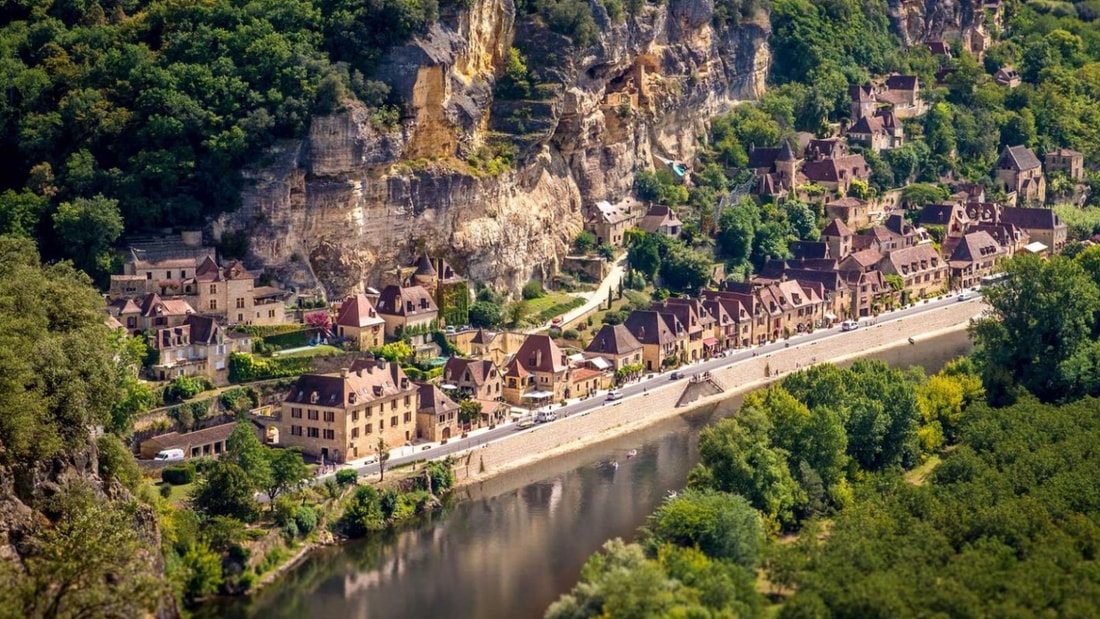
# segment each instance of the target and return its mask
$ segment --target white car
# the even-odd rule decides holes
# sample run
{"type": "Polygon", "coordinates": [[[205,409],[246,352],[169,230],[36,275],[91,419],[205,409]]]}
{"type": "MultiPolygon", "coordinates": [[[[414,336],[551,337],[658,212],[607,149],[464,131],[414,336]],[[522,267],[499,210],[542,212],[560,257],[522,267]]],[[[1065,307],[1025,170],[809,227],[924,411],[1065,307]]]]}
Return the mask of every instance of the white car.
{"type": "Polygon", "coordinates": [[[623,398],[623,391],[616,389],[608,392],[607,400],[611,401],[618,400],[623,398]]]}
{"type": "Polygon", "coordinates": [[[841,323],[841,327],[842,331],[851,331],[857,329],[860,325],[858,321],[852,320],[846,320],[841,323]]]}

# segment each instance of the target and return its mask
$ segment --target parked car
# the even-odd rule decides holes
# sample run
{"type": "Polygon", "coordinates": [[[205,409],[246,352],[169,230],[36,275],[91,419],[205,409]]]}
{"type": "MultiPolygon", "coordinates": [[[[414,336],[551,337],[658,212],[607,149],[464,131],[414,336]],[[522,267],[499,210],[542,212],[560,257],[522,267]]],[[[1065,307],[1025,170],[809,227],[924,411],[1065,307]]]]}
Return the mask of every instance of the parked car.
{"type": "Polygon", "coordinates": [[[560,317],[553,318],[551,321],[551,327],[558,328],[560,328],[563,324],[563,318],[559,316],[560,317]]]}
{"type": "Polygon", "coordinates": [[[967,291],[963,291],[965,292],[960,293],[957,298],[958,301],[965,301],[971,298],[971,293],[967,291]]]}
{"type": "Polygon", "coordinates": [[[446,326],[445,331],[446,334],[451,335],[456,333],[457,332],[455,327],[453,326],[446,326]]]}
{"type": "Polygon", "coordinates": [[[852,320],[844,320],[841,324],[842,331],[851,331],[857,329],[860,325],[858,321],[852,320]]]}
{"type": "Polygon", "coordinates": [[[164,462],[184,461],[184,453],[183,449],[166,449],[168,450],[163,450],[157,453],[154,460],[164,462]]]}
{"type": "Polygon", "coordinates": [[[539,411],[536,415],[535,419],[536,423],[542,423],[554,421],[557,419],[556,413],[552,411],[539,411]]]}
{"type": "Polygon", "coordinates": [[[607,400],[611,401],[618,400],[623,398],[623,391],[616,389],[609,391],[607,396],[607,400]]]}
{"type": "Polygon", "coordinates": [[[670,375],[670,380],[678,380],[684,378],[684,376],[683,372],[679,371],[673,371],[670,375]]]}

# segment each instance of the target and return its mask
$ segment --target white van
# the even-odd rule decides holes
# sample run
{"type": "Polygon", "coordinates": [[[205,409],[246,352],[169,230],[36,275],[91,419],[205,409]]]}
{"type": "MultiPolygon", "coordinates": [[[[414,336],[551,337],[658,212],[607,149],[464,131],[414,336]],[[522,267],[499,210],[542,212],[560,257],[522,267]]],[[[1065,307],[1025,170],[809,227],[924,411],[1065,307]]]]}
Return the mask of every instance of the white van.
{"type": "Polygon", "coordinates": [[[852,320],[844,320],[841,324],[842,331],[851,331],[857,329],[860,325],[858,321],[852,320]]]}
{"type": "Polygon", "coordinates": [[[164,461],[171,462],[184,460],[184,453],[183,449],[167,449],[159,452],[154,459],[156,461],[164,461]]]}

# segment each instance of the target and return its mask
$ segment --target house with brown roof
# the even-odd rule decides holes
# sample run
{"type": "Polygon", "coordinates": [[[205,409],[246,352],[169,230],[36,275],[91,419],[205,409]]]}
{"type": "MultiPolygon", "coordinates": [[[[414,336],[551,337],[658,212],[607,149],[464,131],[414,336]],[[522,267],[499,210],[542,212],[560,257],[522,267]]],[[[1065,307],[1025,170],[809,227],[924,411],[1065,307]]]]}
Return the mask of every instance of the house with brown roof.
{"type": "Polygon", "coordinates": [[[893,251],[882,259],[880,269],[883,273],[901,276],[903,283],[903,291],[907,293],[910,299],[924,298],[938,294],[946,288],[949,282],[948,265],[930,244],[922,244],[893,251]]]}
{"type": "Polygon", "coordinates": [[[496,365],[489,359],[471,359],[452,356],[447,361],[443,369],[442,379],[445,390],[452,386],[458,400],[472,400],[481,404],[481,418],[477,425],[496,423],[505,419],[509,407],[504,403],[503,378],[496,365]]]}
{"type": "Polygon", "coordinates": [[[141,442],[140,449],[140,457],[149,461],[162,451],[174,449],[182,449],[185,459],[191,459],[203,457],[216,458],[227,451],[227,439],[237,427],[237,422],[230,422],[187,433],[172,432],[153,437],[141,442]]]}
{"type": "Polygon", "coordinates": [[[1046,183],[1039,160],[1031,150],[1025,146],[1011,146],[1004,149],[995,165],[994,172],[995,179],[1010,196],[1009,203],[1022,205],[1035,204],[1041,204],[1045,201],[1046,193],[1046,183]]]}
{"type": "Polygon", "coordinates": [[[753,319],[745,305],[740,300],[725,293],[713,292],[710,296],[704,296],[703,303],[715,320],[712,335],[718,342],[718,350],[726,350],[747,347],[753,343],[753,319]]]}
{"type": "Polygon", "coordinates": [[[608,244],[615,247],[622,247],[625,233],[637,223],[639,218],[631,203],[623,202],[613,205],[606,201],[599,201],[591,208],[583,226],[595,236],[597,245],[608,244]]]}
{"type": "Polygon", "coordinates": [[[437,323],[439,316],[438,307],[429,292],[421,286],[404,286],[390,285],[383,290],[378,300],[376,312],[384,320],[386,336],[400,337],[401,333],[414,328],[428,329],[437,323]]]}
{"type": "Polygon", "coordinates": [[[918,77],[913,75],[895,75],[888,76],[884,84],[885,91],[878,93],[877,100],[891,105],[894,113],[898,119],[913,118],[924,113],[925,107],[920,95],[920,86],[918,77]]]}
{"type": "Polygon", "coordinates": [[[684,328],[687,334],[687,341],[685,345],[685,352],[688,360],[692,362],[708,357],[718,350],[718,340],[713,337],[713,331],[714,319],[699,298],[681,298],[671,297],[662,302],[656,302],[652,304],[650,309],[659,313],[672,315],[684,328]]]}
{"type": "Polygon", "coordinates": [[[839,263],[837,268],[841,271],[851,271],[864,272],[877,270],[883,259],[883,254],[875,249],[864,249],[851,253],[839,263]]]}
{"type": "Polygon", "coordinates": [[[948,204],[929,204],[922,209],[918,222],[920,226],[925,227],[934,226],[942,229],[944,238],[961,238],[967,231],[971,223],[964,207],[956,202],[948,204]]]}
{"type": "Polygon", "coordinates": [[[760,301],[761,306],[769,317],[768,328],[768,336],[773,340],[799,333],[810,331],[823,325],[825,321],[825,307],[820,290],[820,285],[815,286],[808,282],[804,287],[800,281],[786,280],[757,288],[755,292],[760,301]]]}
{"type": "Polygon", "coordinates": [[[843,272],[842,275],[849,292],[848,297],[850,305],[844,315],[849,318],[864,317],[875,315],[885,309],[891,308],[897,300],[898,295],[886,281],[882,272],[878,270],[863,271],[853,270],[843,272]]]}
{"type": "Polygon", "coordinates": [[[675,211],[670,207],[662,205],[653,205],[646,213],[638,225],[640,229],[650,234],[659,234],[675,238],[679,236],[682,227],[682,223],[675,211]]]}
{"type": "Polygon", "coordinates": [[[1084,167],[1084,157],[1083,153],[1066,148],[1060,147],[1048,152],[1044,155],[1044,161],[1047,172],[1059,171],[1065,174],[1067,178],[1077,181],[1083,181],[1085,176],[1084,167]]]}
{"type": "Polygon", "coordinates": [[[892,110],[881,110],[871,115],[865,116],[857,120],[851,127],[847,129],[846,136],[851,142],[866,146],[876,153],[885,150],[898,148],[904,145],[904,128],[892,110]]]}
{"type": "Polygon", "coordinates": [[[837,259],[842,259],[849,255],[853,250],[853,239],[854,235],[851,229],[842,221],[838,218],[834,218],[823,230],[820,237],[828,246],[830,257],[837,259]]]}
{"type": "Polygon", "coordinates": [[[1052,209],[1044,208],[1017,208],[1007,207],[1000,210],[998,223],[1015,225],[1027,232],[1031,243],[1038,242],[1046,246],[1050,252],[1057,254],[1061,252],[1067,241],[1068,227],[1052,209]]]}
{"type": "Polygon", "coordinates": [[[996,84],[1010,88],[1016,88],[1022,83],[1022,79],[1018,72],[1011,66],[1006,66],[997,70],[993,76],[993,80],[996,84]]]}
{"type": "Polygon", "coordinates": [[[112,300],[122,296],[138,296],[150,293],[155,293],[165,296],[185,294],[183,288],[185,281],[193,277],[198,266],[206,259],[215,260],[215,248],[202,246],[202,231],[184,231],[179,237],[147,239],[134,242],[126,253],[122,276],[112,276],[111,295],[112,300]]]}
{"type": "Polygon", "coordinates": [[[340,304],[336,320],[333,326],[336,337],[347,338],[359,350],[366,350],[382,346],[386,332],[386,324],[365,295],[361,293],[347,296],[340,304]]]}
{"type": "Polygon", "coordinates": [[[228,384],[228,358],[232,352],[250,352],[250,350],[238,350],[233,339],[227,338],[225,332],[214,317],[190,313],[180,325],[157,329],[151,333],[148,343],[158,356],[150,369],[150,374],[157,380],[170,380],[183,376],[205,376],[218,385],[228,384]]]}
{"type": "Polygon", "coordinates": [[[570,366],[565,356],[549,336],[541,334],[531,334],[508,363],[504,372],[503,394],[506,401],[516,405],[538,401],[556,402],[569,397],[570,366]]]}
{"type": "Polygon", "coordinates": [[[409,444],[416,436],[416,416],[419,409],[419,387],[408,378],[398,364],[388,362],[384,359],[356,360],[350,368],[328,374],[304,374],[295,381],[281,406],[280,413],[274,423],[283,446],[301,448],[305,454],[331,462],[362,458],[378,452],[378,439],[382,437],[389,448],[409,444]]]}
{"type": "Polygon", "coordinates": [[[926,42],[926,46],[933,56],[937,56],[949,59],[952,57],[950,45],[944,41],[932,39],[927,41],[926,42]]]}
{"type": "Polygon", "coordinates": [[[124,298],[113,301],[106,308],[109,315],[117,319],[132,336],[165,327],[177,326],[183,323],[189,315],[196,313],[188,302],[180,298],[163,298],[155,293],[149,293],[142,298],[133,300],[124,298]]]}
{"type": "Polygon", "coordinates": [[[412,266],[414,270],[411,276],[401,283],[402,286],[419,286],[426,290],[434,301],[438,310],[441,324],[464,325],[469,323],[469,308],[471,301],[471,290],[468,280],[462,276],[443,258],[430,258],[427,253],[422,253],[418,259],[412,266]]]}
{"type": "Polygon", "coordinates": [[[1000,261],[1007,256],[1007,251],[991,236],[987,232],[980,231],[969,233],[963,236],[948,258],[948,263],[950,270],[950,288],[955,289],[965,289],[979,285],[982,278],[993,273],[1000,261]]]}
{"type": "Polygon", "coordinates": [[[589,359],[598,358],[603,358],[610,362],[614,371],[629,365],[642,365],[642,344],[633,336],[625,325],[621,324],[614,325],[604,324],[592,339],[584,351],[584,356],[589,359]]]}
{"type": "Polygon", "coordinates": [[[838,195],[847,194],[853,180],[868,181],[871,173],[870,167],[862,155],[857,154],[806,162],[803,166],[800,173],[807,181],[821,186],[833,194],[838,195]]]}
{"type": "Polygon", "coordinates": [[[664,314],[649,310],[633,310],[624,324],[637,341],[642,344],[642,362],[647,371],[660,371],[665,367],[686,361],[686,346],[688,334],[681,322],[672,314],[664,314]]]}
{"type": "Polygon", "coordinates": [[[458,416],[460,408],[459,404],[447,397],[438,387],[431,383],[416,383],[419,392],[418,397],[418,407],[416,417],[416,435],[417,439],[433,442],[445,441],[462,434],[458,416]]]}
{"type": "Polygon", "coordinates": [[[798,169],[802,162],[789,141],[785,141],[780,147],[772,148],[762,148],[750,144],[748,168],[754,172],[756,182],[752,192],[757,195],[779,197],[784,197],[794,188],[798,181],[798,169]]]}

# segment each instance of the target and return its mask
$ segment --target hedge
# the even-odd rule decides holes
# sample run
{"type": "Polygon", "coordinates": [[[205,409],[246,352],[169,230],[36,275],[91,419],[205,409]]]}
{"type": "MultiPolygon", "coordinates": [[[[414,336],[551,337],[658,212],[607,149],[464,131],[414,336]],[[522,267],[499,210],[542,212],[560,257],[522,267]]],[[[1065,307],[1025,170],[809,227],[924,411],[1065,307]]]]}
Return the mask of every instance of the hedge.
{"type": "Polygon", "coordinates": [[[295,348],[305,346],[309,344],[309,340],[316,335],[318,329],[312,328],[306,328],[262,337],[266,346],[277,346],[281,349],[295,348]]]}
{"type": "Polygon", "coordinates": [[[285,333],[301,330],[302,326],[299,324],[284,324],[282,325],[239,325],[233,328],[238,332],[244,333],[256,337],[260,337],[264,338],[275,335],[285,333]]]}
{"type": "Polygon", "coordinates": [[[258,358],[246,353],[231,353],[229,363],[229,382],[237,383],[265,379],[297,376],[312,371],[312,361],[310,357],[294,357],[258,358]]]}
{"type": "Polygon", "coordinates": [[[192,483],[196,475],[196,470],[194,465],[189,463],[184,463],[171,465],[163,469],[161,473],[162,481],[172,485],[182,485],[192,483]]]}
{"type": "Polygon", "coordinates": [[[539,313],[539,318],[541,322],[547,321],[559,315],[586,304],[586,299],[582,297],[575,297],[569,301],[551,306],[539,313]]]}

